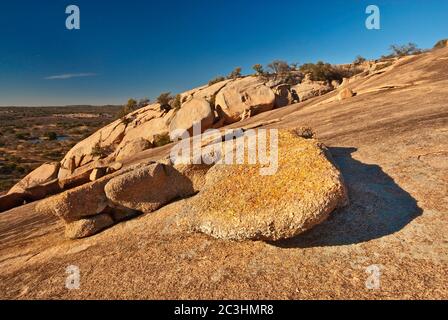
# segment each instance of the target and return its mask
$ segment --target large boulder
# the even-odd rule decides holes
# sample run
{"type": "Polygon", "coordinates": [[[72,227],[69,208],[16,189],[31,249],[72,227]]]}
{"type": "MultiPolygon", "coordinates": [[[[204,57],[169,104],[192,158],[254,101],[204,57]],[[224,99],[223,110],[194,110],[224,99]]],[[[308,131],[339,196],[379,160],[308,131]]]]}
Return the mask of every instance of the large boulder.
{"type": "Polygon", "coordinates": [[[204,99],[210,102],[211,101],[213,100],[217,93],[229,83],[233,81],[232,79],[228,79],[213,84],[208,86],[207,85],[205,86],[188,91],[182,94],[182,102],[184,103],[192,99],[193,98],[197,98],[204,99]]]}
{"type": "Polygon", "coordinates": [[[338,94],[338,100],[344,100],[352,97],[356,94],[349,88],[343,88],[338,94]]]}
{"type": "Polygon", "coordinates": [[[66,191],[57,195],[45,199],[38,203],[35,210],[41,213],[54,215],[60,218],[64,221],[68,223],[99,214],[108,207],[109,203],[104,190],[106,184],[115,177],[148,165],[148,163],[141,163],[115,172],[105,176],[97,180],[66,191]]]}
{"type": "Polygon", "coordinates": [[[12,194],[17,193],[25,194],[34,187],[38,186],[43,185],[57,178],[60,165],[58,162],[54,162],[50,163],[46,163],[42,165],[33,171],[25,177],[19,182],[15,185],[9,190],[8,194],[12,194]]]}
{"type": "Polygon", "coordinates": [[[214,120],[214,113],[208,101],[202,98],[193,98],[185,103],[184,103],[171,122],[169,129],[171,138],[174,139],[178,137],[183,131],[187,131],[192,134],[193,125],[197,124],[201,124],[201,133],[206,130],[210,128],[213,124],[214,120]]]}
{"type": "Polygon", "coordinates": [[[64,192],[60,194],[45,199],[38,203],[35,210],[43,214],[51,214],[57,216],[66,222],[71,222],[101,213],[107,206],[108,202],[104,192],[104,187],[111,177],[107,176],[98,180],[64,192]]]}
{"type": "Polygon", "coordinates": [[[324,221],[336,208],[343,206],[347,203],[347,195],[342,176],[338,169],[334,164],[328,151],[322,144],[313,139],[305,139],[292,132],[281,131],[279,135],[278,158],[278,171],[272,175],[260,175],[260,165],[237,164],[233,165],[215,165],[208,171],[205,184],[197,195],[190,200],[181,216],[186,216],[192,230],[203,232],[216,238],[232,240],[276,240],[293,237],[324,221]]]}
{"type": "Polygon", "coordinates": [[[77,169],[91,164],[101,159],[113,163],[115,155],[131,142],[141,138],[153,142],[155,137],[162,134],[168,134],[168,124],[175,114],[174,110],[167,112],[162,111],[159,104],[153,104],[137,110],[111,123],[77,144],[67,153],[61,162],[61,168],[58,175],[60,179],[70,178],[77,169]]]}
{"type": "Polygon", "coordinates": [[[61,168],[58,177],[62,179],[70,176],[76,168],[86,165],[86,164],[112,153],[116,145],[123,139],[127,125],[126,123],[119,119],[99,130],[73,147],[65,156],[61,162],[61,168]]]}
{"type": "Polygon", "coordinates": [[[171,166],[159,163],[149,165],[116,177],[109,181],[105,187],[105,192],[108,199],[115,205],[143,212],[151,212],[156,210],[176,198],[190,196],[195,192],[191,181],[185,176],[171,166]]]}
{"type": "Polygon", "coordinates": [[[26,200],[24,194],[20,193],[11,193],[6,195],[0,196],[0,212],[3,212],[14,208],[18,206],[23,205],[26,200]]]}
{"type": "Polygon", "coordinates": [[[113,225],[114,221],[110,215],[104,213],[98,215],[82,219],[66,224],[65,229],[65,237],[69,239],[77,239],[91,236],[113,225]]]}
{"type": "Polygon", "coordinates": [[[152,144],[147,140],[143,138],[139,137],[134,140],[129,141],[126,143],[124,143],[122,147],[118,149],[117,154],[115,158],[117,161],[121,161],[133,156],[138,153],[148,149],[151,148],[152,144]]]}
{"type": "Polygon", "coordinates": [[[444,39],[439,41],[435,44],[434,48],[436,49],[440,49],[448,47],[448,39],[444,39]]]}
{"type": "Polygon", "coordinates": [[[296,85],[291,87],[291,91],[297,96],[300,102],[305,101],[314,97],[322,95],[331,91],[335,88],[323,81],[312,81],[306,78],[302,83],[296,85]]]}
{"type": "Polygon", "coordinates": [[[251,116],[262,112],[268,111],[274,108],[276,97],[274,93],[269,87],[265,85],[263,80],[258,77],[249,76],[247,77],[235,80],[229,83],[219,91],[215,99],[215,105],[220,117],[224,118],[226,124],[230,124],[242,120],[244,114],[250,113],[251,116]]]}

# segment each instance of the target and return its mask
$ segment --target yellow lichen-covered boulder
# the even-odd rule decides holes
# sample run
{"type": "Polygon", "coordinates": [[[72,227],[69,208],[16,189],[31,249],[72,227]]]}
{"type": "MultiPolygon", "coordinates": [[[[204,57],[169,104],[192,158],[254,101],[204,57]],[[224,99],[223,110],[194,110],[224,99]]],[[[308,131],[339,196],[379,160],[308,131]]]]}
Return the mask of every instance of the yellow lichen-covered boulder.
{"type": "Polygon", "coordinates": [[[278,137],[278,171],[272,175],[260,175],[260,165],[239,164],[231,165],[216,165],[208,171],[205,184],[197,196],[191,199],[183,214],[189,220],[191,230],[203,232],[216,238],[232,240],[276,240],[293,237],[324,221],[334,210],[347,204],[347,194],[341,173],[333,162],[328,150],[315,139],[306,139],[291,131],[280,131],[278,137]]]}

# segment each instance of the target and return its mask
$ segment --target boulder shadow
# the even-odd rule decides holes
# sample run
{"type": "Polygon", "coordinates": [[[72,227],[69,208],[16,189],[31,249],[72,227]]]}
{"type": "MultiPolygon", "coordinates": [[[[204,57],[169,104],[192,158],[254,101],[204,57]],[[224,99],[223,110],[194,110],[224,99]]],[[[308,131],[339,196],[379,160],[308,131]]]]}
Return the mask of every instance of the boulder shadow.
{"type": "Polygon", "coordinates": [[[417,202],[409,193],[404,190],[388,175],[377,165],[365,164],[353,158],[352,154],[358,149],[352,148],[333,147],[329,149],[335,162],[339,167],[343,175],[348,191],[350,202],[348,206],[332,213],[328,220],[308,231],[293,238],[276,242],[271,244],[284,248],[303,248],[347,245],[360,243],[390,235],[400,230],[417,217],[422,214],[422,209],[418,207],[417,202]]]}

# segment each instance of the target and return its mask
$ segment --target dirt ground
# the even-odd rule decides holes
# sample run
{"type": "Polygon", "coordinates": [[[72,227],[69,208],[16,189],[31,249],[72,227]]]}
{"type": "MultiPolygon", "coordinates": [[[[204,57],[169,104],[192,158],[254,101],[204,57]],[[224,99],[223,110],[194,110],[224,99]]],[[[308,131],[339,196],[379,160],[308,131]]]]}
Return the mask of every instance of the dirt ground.
{"type": "MultiPolygon", "coordinates": [[[[231,242],[216,240],[200,234],[190,234],[177,225],[175,217],[185,200],[174,203],[155,212],[120,224],[93,237],[76,241],[64,240],[62,224],[55,218],[36,214],[33,203],[0,215],[0,297],[8,299],[98,299],[310,299],[448,299],[448,48],[405,59],[389,71],[356,81],[350,85],[359,95],[344,101],[331,101],[336,93],[331,93],[313,100],[265,113],[234,126],[275,119],[279,120],[268,127],[287,128],[305,125],[313,127],[321,140],[328,146],[347,183],[350,199],[350,206],[332,214],[330,219],[308,232],[291,239],[275,243],[257,242],[231,242]],[[80,290],[69,290],[65,287],[66,269],[70,264],[80,268],[80,290]],[[380,271],[378,287],[369,289],[370,271],[376,268],[380,271]]],[[[165,147],[139,154],[136,159],[162,156],[169,149],[165,147]]]]}

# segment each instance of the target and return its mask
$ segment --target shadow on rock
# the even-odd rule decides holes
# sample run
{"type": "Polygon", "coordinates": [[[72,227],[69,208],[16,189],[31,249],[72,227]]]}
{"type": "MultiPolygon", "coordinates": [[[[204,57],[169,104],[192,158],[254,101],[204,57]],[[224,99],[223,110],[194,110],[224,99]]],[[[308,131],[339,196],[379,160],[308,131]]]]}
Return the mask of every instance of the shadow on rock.
{"type": "Polygon", "coordinates": [[[347,245],[364,242],[392,234],[400,230],[422,213],[415,199],[401,187],[377,165],[364,164],[352,158],[351,154],[357,150],[356,148],[344,148],[336,147],[330,149],[334,159],[340,168],[347,186],[350,200],[350,205],[333,213],[329,219],[311,230],[288,240],[283,240],[272,244],[279,247],[288,248],[299,248],[347,245]]]}

